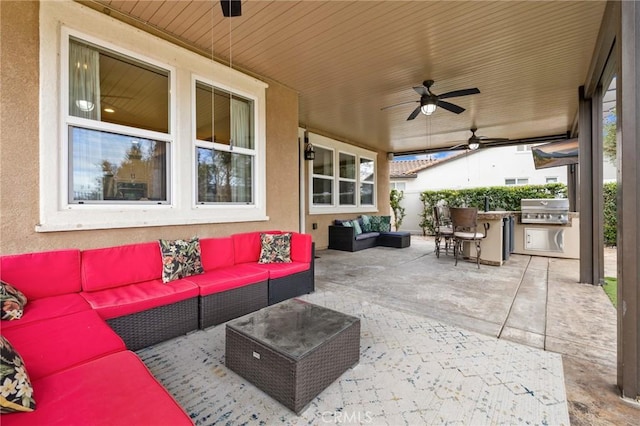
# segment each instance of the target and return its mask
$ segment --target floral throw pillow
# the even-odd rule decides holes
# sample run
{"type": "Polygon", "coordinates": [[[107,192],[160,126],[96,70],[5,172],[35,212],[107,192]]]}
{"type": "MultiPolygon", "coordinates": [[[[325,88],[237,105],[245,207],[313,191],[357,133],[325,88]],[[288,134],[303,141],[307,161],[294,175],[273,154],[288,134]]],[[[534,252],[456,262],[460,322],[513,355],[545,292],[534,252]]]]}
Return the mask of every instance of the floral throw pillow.
{"type": "Polygon", "coordinates": [[[2,309],[2,320],[17,320],[21,318],[23,314],[24,308],[27,302],[27,298],[24,294],[7,283],[3,281],[0,281],[0,301],[2,309]]]}
{"type": "Polygon", "coordinates": [[[261,233],[261,251],[258,263],[264,264],[271,263],[291,263],[291,233],[277,234],[271,234],[261,233]]]}
{"type": "Polygon", "coordinates": [[[160,247],[162,255],[163,269],[162,277],[163,283],[167,283],[179,279],[193,275],[201,274],[205,271],[202,266],[201,255],[201,250],[198,237],[190,240],[159,240],[160,247]]]}
{"type": "Polygon", "coordinates": [[[22,359],[9,342],[4,337],[0,336],[0,356],[1,360],[0,371],[0,413],[24,412],[33,411],[36,407],[35,401],[33,397],[33,389],[22,359]]]}

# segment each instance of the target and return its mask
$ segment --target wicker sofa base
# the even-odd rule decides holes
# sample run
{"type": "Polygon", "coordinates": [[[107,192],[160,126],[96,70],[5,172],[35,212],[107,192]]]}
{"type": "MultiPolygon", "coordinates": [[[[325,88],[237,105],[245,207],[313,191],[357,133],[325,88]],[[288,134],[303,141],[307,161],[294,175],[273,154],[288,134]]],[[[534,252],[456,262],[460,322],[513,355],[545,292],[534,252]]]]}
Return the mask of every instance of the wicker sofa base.
{"type": "Polygon", "coordinates": [[[199,328],[204,329],[211,326],[220,324],[227,321],[258,310],[268,305],[268,298],[269,286],[267,280],[261,282],[202,297],[199,297],[199,328]]]}
{"type": "Polygon", "coordinates": [[[160,342],[183,335],[198,328],[198,298],[195,297],[155,308],[133,314],[106,320],[108,324],[123,340],[128,350],[135,351],[160,342]]]}
{"type": "Polygon", "coordinates": [[[268,304],[272,305],[291,298],[314,292],[315,288],[314,283],[314,273],[313,262],[311,268],[306,271],[275,279],[269,279],[269,297],[268,304]]]}
{"type": "Polygon", "coordinates": [[[225,361],[226,366],[246,379],[294,412],[300,414],[312,400],[346,371],[359,362],[360,323],[359,320],[297,361],[282,354],[226,326],[225,361]]]}

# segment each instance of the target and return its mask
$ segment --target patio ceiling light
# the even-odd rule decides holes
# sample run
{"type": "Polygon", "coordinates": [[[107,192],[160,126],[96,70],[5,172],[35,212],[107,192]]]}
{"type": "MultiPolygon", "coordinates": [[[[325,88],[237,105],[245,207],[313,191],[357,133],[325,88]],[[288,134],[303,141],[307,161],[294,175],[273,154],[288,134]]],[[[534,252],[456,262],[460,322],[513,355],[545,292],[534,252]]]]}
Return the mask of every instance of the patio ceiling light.
{"type": "Polygon", "coordinates": [[[426,115],[431,115],[436,110],[437,106],[437,100],[432,98],[429,98],[426,102],[426,103],[421,106],[421,112],[426,115]]]}

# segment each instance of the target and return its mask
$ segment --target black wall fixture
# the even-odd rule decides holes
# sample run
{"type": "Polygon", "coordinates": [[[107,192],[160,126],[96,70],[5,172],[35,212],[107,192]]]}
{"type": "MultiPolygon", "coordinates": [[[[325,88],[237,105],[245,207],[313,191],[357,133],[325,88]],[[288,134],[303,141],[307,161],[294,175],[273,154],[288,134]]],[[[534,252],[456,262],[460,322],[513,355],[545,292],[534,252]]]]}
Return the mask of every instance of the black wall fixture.
{"type": "Polygon", "coordinates": [[[241,0],[220,0],[221,5],[224,17],[232,17],[241,16],[241,0]]]}

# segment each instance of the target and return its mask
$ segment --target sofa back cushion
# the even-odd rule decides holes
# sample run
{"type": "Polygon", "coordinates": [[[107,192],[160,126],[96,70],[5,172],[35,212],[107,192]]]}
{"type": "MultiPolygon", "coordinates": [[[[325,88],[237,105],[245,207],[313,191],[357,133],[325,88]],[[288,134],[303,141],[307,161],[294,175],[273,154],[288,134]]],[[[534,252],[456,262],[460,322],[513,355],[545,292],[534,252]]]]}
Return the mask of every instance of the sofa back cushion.
{"type": "Polygon", "coordinates": [[[204,238],[200,240],[201,254],[201,258],[203,266],[206,271],[232,266],[234,265],[234,245],[232,237],[224,237],[222,238],[204,238]]]}
{"type": "Polygon", "coordinates": [[[236,234],[232,235],[234,250],[234,258],[235,264],[249,263],[253,262],[257,263],[261,252],[261,240],[260,233],[276,234],[280,234],[283,232],[276,230],[270,231],[260,231],[236,234]]]}
{"type": "Polygon", "coordinates": [[[312,239],[311,235],[307,234],[303,234],[294,232],[292,233],[291,246],[291,260],[294,262],[301,262],[310,263],[312,259],[312,239]]]}
{"type": "Polygon", "coordinates": [[[29,299],[36,299],[70,293],[77,293],[81,291],[80,256],[80,251],[76,249],[62,250],[0,256],[0,278],[19,290],[29,299]]]}
{"type": "Polygon", "coordinates": [[[89,292],[122,286],[161,278],[163,268],[159,243],[156,241],[152,242],[88,250],[82,251],[82,289],[89,292]]]}

